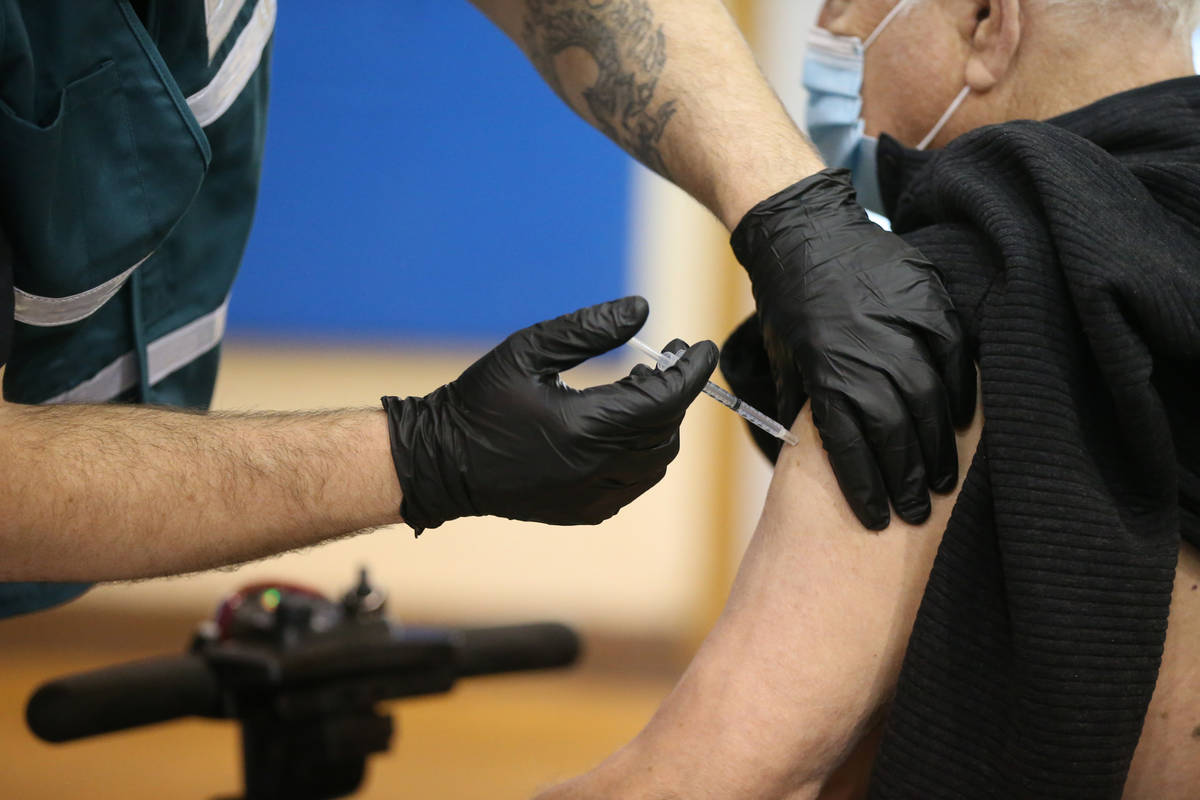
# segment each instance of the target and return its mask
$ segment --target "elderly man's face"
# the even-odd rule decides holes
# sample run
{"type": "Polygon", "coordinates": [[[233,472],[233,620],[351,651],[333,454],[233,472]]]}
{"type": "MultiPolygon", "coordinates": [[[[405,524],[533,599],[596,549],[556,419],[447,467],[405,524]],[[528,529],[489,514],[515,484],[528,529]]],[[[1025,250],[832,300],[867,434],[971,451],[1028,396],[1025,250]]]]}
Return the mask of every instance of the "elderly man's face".
{"type": "MultiPolygon", "coordinates": [[[[965,84],[965,66],[970,32],[961,28],[961,20],[973,20],[970,0],[908,0],[913,5],[893,19],[866,51],[863,90],[863,116],[866,134],[873,136],[885,131],[907,146],[913,146],[927,134],[965,84]]],[[[864,41],[900,0],[827,0],[817,21],[819,25],[835,34],[858,37],[864,41]]],[[[965,130],[959,112],[930,146],[940,146],[965,130]]]]}

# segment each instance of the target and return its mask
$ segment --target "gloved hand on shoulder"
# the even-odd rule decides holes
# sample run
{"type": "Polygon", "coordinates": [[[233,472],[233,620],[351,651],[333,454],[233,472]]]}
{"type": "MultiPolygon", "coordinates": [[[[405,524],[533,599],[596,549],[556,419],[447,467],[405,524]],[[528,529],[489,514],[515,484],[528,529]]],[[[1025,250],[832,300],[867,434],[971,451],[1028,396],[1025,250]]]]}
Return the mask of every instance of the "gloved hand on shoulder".
{"type": "Polygon", "coordinates": [[[856,516],[867,528],[880,529],[889,523],[888,496],[902,519],[911,523],[923,522],[931,512],[928,490],[949,491],[958,483],[955,426],[969,423],[975,408],[975,372],[956,313],[936,269],[914,247],[871,222],[856,201],[848,171],[827,169],[803,180],[753,207],[736,228],[730,243],[751,279],[766,351],[775,380],[780,423],[791,425],[807,395],[811,398],[813,417],[841,488],[856,516]]]}

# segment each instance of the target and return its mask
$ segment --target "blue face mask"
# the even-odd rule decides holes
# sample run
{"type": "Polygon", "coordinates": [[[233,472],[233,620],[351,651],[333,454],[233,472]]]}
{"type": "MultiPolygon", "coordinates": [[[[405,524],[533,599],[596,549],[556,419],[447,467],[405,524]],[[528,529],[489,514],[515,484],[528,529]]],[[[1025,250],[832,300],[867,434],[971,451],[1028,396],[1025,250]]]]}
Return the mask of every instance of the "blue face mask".
{"type": "MultiPolygon", "coordinates": [[[[865,136],[861,93],[865,51],[910,0],[900,0],[864,41],[855,37],[835,35],[820,27],[814,27],[810,33],[804,63],[803,83],[808,92],[806,124],[810,138],[828,167],[849,168],[860,205],[882,214],[883,207],[876,169],[876,138],[865,136]]],[[[916,149],[924,150],[957,109],[969,92],[969,86],[964,88],[916,149]]]]}

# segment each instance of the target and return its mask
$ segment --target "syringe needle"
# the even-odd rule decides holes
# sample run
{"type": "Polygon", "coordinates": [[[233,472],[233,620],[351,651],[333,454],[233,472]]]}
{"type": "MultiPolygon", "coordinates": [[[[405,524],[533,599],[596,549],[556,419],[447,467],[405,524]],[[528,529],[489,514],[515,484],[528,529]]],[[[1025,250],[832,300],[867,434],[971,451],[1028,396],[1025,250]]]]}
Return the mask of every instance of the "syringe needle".
{"type": "MultiPolygon", "coordinates": [[[[783,425],[744,402],[723,388],[710,381],[705,384],[703,392],[732,410],[748,422],[790,445],[796,446],[800,441],[783,425]]],[[[664,369],[675,364],[678,360],[678,355],[667,352],[660,352],[635,337],[629,340],[627,344],[655,362],[657,368],[664,369]]]]}

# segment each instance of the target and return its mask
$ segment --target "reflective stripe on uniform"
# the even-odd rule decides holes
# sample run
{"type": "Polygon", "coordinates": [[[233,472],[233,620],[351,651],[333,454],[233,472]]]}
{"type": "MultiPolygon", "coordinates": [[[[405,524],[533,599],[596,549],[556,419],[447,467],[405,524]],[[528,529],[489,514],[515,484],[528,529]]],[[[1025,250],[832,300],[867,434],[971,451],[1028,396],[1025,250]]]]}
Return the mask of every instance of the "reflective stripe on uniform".
{"type": "Polygon", "coordinates": [[[205,0],[206,26],[208,49],[209,63],[228,35],[238,14],[244,5],[246,0],[205,0]]]}
{"type": "Polygon", "coordinates": [[[49,327],[71,324],[85,319],[101,307],[116,294],[136,269],[150,257],[152,252],[121,273],[105,282],[77,294],[64,297],[48,297],[32,294],[14,287],[14,317],[17,322],[40,327],[49,327]]]}
{"type": "Polygon", "coordinates": [[[262,54],[271,36],[276,19],[276,0],[258,0],[255,10],[216,74],[207,86],[187,98],[188,104],[200,125],[204,128],[216,121],[235,101],[259,66],[262,54]]]}
{"type": "MultiPolygon", "coordinates": [[[[210,351],[222,340],[227,316],[228,298],[217,309],[147,344],[148,379],[151,386],[210,351]]],[[[71,389],[44,401],[51,404],[65,403],[106,402],[138,384],[139,375],[136,353],[132,351],[124,354],[103,368],[93,376],[71,389]]]]}
{"type": "MultiPolygon", "coordinates": [[[[276,0],[258,0],[252,16],[238,37],[224,62],[208,85],[188,98],[188,104],[201,126],[207,126],[219,119],[241,93],[259,66],[263,52],[272,34],[276,16],[276,0]]],[[[77,294],[64,297],[49,297],[32,294],[14,287],[15,321],[35,326],[47,327],[71,324],[87,318],[114,296],[138,267],[147,259],[148,255],[125,271],[103,283],[77,294]]],[[[211,48],[214,34],[221,40],[227,34],[245,0],[205,0],[211,48]]]]}

